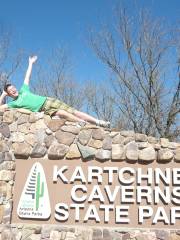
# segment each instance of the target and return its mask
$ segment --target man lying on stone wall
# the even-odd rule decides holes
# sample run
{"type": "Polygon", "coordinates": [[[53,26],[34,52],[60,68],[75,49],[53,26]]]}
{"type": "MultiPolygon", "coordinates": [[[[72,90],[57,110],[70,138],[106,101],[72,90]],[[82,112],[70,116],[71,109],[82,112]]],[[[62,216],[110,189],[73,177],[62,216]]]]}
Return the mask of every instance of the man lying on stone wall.
{"type": "Polygon", "coordinates": [[[81,112],[73,108],[61,101],[57,99],[44,96],[40,96],[32,93],[29,88],[29,85],[32,69],[33,64],[37,61],[37,56],[31,56],[33,57],[29,57],[29,63],[25,77],[24,82],[19,92],[18,91],[15,86],[11,84],[7,84],[4,86],[4,90],[1,96],[0,97],[0,110],[5,110],[9,108],[22,108],[27,109],[33,112],[43,112],[55,118],[57,117],[61,117],[67,119],[71,121],[75,121],[83,124],[87,122],[98,125],[99,126],[105,127],[109,127],[110,126],[110,122],[105,122],[107,121],[97,119],[83,112],[81,112]],[[6,95],[14,99],[10,102],[6,104],[2,104],[6,95]]]}

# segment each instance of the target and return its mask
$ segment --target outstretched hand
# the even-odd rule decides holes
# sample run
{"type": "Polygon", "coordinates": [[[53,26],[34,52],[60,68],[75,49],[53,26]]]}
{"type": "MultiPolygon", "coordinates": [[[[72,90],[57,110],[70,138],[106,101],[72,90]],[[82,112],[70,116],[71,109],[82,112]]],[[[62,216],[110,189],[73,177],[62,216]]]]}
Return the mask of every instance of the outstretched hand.
{"type": "Polygon", "coordinates": [[[29,63],[33,63],[32,64],[36,62],[38,57],[36,56],[30,56],[29,59],[29,63]]]}

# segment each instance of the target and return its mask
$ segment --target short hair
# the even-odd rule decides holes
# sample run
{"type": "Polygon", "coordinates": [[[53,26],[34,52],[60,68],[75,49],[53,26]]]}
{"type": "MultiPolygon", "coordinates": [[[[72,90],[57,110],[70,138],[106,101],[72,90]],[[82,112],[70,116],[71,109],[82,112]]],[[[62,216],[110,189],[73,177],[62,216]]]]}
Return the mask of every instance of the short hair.
{"type": "Polygon", "coordinates": [[[12,86],[12,84],[8,83],[9,84],[5,84],[4,87],[4,91],[7,92],[8,87],[12,86]]]}

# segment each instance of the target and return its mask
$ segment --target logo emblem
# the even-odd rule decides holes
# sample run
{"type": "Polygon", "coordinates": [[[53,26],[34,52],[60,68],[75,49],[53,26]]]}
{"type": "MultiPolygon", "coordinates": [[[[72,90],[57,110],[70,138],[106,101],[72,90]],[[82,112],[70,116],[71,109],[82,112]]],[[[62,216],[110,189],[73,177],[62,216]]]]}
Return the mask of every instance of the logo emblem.
{"type": "Polygon", "coordinates": [[[49,197],[47,185],[45,176],[44,171],[42,165],[38,162],[36,162],[32,167],[26,182],[22,193],[20,199],[17,210],[17,213],[20,218],[35,219],[47,219],[50,217],[51,211],[49,197]]]}

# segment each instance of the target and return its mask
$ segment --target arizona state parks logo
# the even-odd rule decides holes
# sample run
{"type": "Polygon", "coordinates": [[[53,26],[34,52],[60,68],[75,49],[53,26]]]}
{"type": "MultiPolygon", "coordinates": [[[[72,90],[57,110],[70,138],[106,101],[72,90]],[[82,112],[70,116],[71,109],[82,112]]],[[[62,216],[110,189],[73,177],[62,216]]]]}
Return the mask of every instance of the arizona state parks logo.
{"type": "Polygon", "coordinates": [[[47,219],[50,217],[51,213],[50,203],[49,198],[48,190],[45,176],[44,171],[42,165],[38,162],[36,162],[32,167],[26,182],[22,193],[20,199],[17,210],[17,213],[20,218],[35,219],[47,219]]]}

